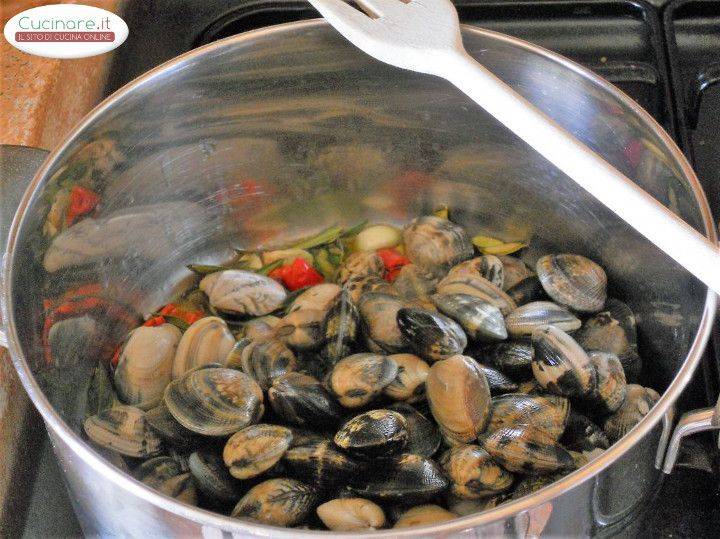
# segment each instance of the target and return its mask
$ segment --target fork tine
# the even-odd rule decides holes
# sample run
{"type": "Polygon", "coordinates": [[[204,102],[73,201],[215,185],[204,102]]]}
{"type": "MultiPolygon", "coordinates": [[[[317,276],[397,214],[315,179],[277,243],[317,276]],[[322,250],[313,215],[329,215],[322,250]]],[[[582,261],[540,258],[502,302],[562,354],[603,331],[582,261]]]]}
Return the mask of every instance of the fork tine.
{"type": "Polygon", "coordinates": [[[368,30],[368,24],[372,22],[371,18],[359,11],[342,0],[309,0],[310,4],[334,27],[349,39],[350,34],[356,34],[358,30],[368,30]]]}

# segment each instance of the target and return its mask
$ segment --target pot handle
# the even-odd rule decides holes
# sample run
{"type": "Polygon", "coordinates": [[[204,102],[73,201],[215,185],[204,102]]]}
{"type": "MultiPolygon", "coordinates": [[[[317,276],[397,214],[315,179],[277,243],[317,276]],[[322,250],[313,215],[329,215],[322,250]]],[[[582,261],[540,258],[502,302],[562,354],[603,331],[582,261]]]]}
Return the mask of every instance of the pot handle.
{"type": "Polygon", "coordinates": [[[685,437],[695,433],[711,430],[720,429],[720,396],[715,406],[686,412],[680,419],[671,437],[665,457],[663,467],[663,472],[668,475],[672,472],[678,458],[682,441],[685,437]]]}
{"type": "MultiPolygon", "coordinates": [[[[47,150],[24,146],[0,144],[0,271],[3,269],[6,257],[6,247],[11,224],[23,194],[48,154],[47,150]]],[[[0,310],[0,347],[7,347],[7,336],[2,317],[4,310],[4,304],[0,310]]],[[[0,276],[0,303],[4,303],[4,282],[0,276]]]]}

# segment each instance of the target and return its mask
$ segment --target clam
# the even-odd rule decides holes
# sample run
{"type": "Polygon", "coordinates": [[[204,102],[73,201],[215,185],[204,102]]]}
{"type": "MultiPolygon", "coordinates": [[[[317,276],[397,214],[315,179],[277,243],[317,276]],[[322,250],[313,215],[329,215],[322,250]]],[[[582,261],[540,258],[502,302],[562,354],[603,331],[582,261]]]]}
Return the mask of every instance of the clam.
{"type": "Polygon", "coordinates": [[[303,310],[314,310],[327,311],[333,305],[341,291],[341,287],[333,283],[324,283],[310,287],[300,294],[293,300],[288,309],[288,313],[303,310]]]}
{"type": "Polygon", "coordinates": [[[359,333],[360,314],[348,291],[344,290],[335,299],[328,311],[324,323],[324,344],[320,353],[329,365],[333,365],[342,358],[350,354],[359,333]]]}
{"type": "Polygon", "coordinates": [[[517,307],[514,301],[504,291],[488,280],[481,277],[463,273],[458,274],[448,275],[438,283],[437,294],[441,295],[460,294],[466,294],[497,307],[501,312],[505,316],[517,307]]]}
{"type": "Polygon", "coordinates": [[[474,248],[465,230],[451,221],[433,216],[423,216],[413,220],[403,231],[403,239],[406,255],[413,263],[425,268],[440,268],[447,269],[473,256],[474,248]]]}
{"type": "Polygon", "coordinates": [[[384,409],[378,409],[365,412],[352,418],[342,425],[335,435],[334,441],[337,446],[351,454],[367,457],[387,457],[401,452],[406,445],[409,437],[406,422],[404,416],[396,412],[384,409]]]}
{"type": "Polygon", "coordinates": [[[361,498],[339,498],[324,503],[317,507],[316,511],[319,518],[327,528],[333,531],[368,531],[382,528],[386,521],[385,515],[381,507],[369,500],[361,498]]]}
{"type": "Polygon", "coordinates": [[[396,377],[383,391],[386,396],[398,401],[414,402],[425,397],[425,382],[429,373],[430,369],[429,365],[416,355],[410,354],[395,354],[387,357],[397,364],[398,370],[396,377]]]}
{"type": "Polygon", "coordinates": [[[363,294],[370,292],[376,292],[391,295],[397,295],[397,292],[391,284],[379,276],[373,275],[363,277],[351,278],[345,283],[343,287],[348,293],[352,302],[358,304],[363,294]]]}
{"type": "Polygon", "coordinates": [[[257,424],[242,429],[229,438],[223,450],[223,461],[228,468],[230,475],[238,479],[246,479],[258,476],[272,467],[280,460],[290,446],[292,439],[292,432],[287,428],[281,426],[266,424],[257,424]]]}
{"type": "Polygon", "coordinates": [[[572,456],[550,436],[538,429],[530,425],[517,425],[503,427],[490,432],[479,439],[482,445],[497,463],[509,471],[521,473],[549,473],[572,470],[575,466],[572,456]]]}
{"type": "Polygon", "coordinates": [[[162,400],[163,391],[172,378],[171,373],[177,347],[182,335],[178,328],[170,324],[164,324],[154,327],[142,326],[130,332],[128,339],[120,352],[119,359],[114,375],[115,387],[121,400],[125,403],[146,410],[155,406],[162,400]]]}
{"type": "Polygon", "coordinates": [[[264,411],[262,390],[252,378],[241,372],[231,369],[211,367],[189,372],[179,379],[171,383],[165,390],[164,401],[169,411],[176,420],[186,428],[196,433],[208,436],[223,436],[228,435],[258,421],[264,411]]]}
{"type": "Polygon", "coordinates": [[[238,484],[230,475],[222,459],[214,453],[199,451],[195,451],[189,456],[188,461],[189,469],[195,482],[196,486],[200,492],[212,500],[224,503],[235,503],[240,497],[238,484]]]}
{"type": "Polygon", "coordinates": [[[396,522],[393,528],[404,528],[418,526],[435,524],[455,519],[459,516],[437,505],[429,504],[431,505],[422,505],[413,507],[402,513],[396,522]]]}
{"type": "Polygon", "coordinates": [[[587,312],[592,313],[600,311],[605,304],[607,292],[607,277],[603,269],[593,261],[583,256],[572,254],[559,254],[557,255],[547,255],[540,258],[536,265],[536,269],[538,277],[548,295],[556,302],[578,312],[587,312]]]}
{"type": "Polygon", "coordinates": [[[393,353],[402,351],[406,343],[398,325],[397,317],[398,311],[404,307],[404,302],[397,297],[377,292],[368,292],[361,297],[358,306],[365,335],[368,340],[372,350],[393,353]]]}
{"type": "Polygon", "coordinates": [[[510,427],[518,425],[530,425],[540,430],[551,439],[555,441],[559,440],[566,428],[570,411],[570,405],[566,398],[554,395],[533,396],[522,394],[507,394],[498,397],[494,397],[492,401],[492,409],[487,430],[491,432],[506,427],[510,427]]]}
{"type": "Polygon", "coordinates": [[[276,339],[271,340],[255,341],[244,348],[241,355],[241,363],[242,371],[253,378],[263,390],[267,390],[276,378],[297,369],[297,360],[295,354],[282,342],[276,339]]]}
{"type": "Polygon", "coordinates": [[[411,263],[402,267],[393,283],[393,287],[402,298],[409,301],[418,300],[426,300],[434,292],[439,280],[435,274],[417,265],[411,263]]]}
{"type": "Polygon", "coordinates": [[[501,372],[491,367],[489,367],[479,362],[478,365],[487,379],[491,395],[497,395],[514,392],[518,390],[518,384],[501,372]]]}
{"type": "Polygon", "coordinates": [[[276,378],[268,391],[268,399],[274,412],[285,421],[294,425],[312,427],[333,427],[339,423],[343,412],[337,401],[318,380],[306,374],[292,372],[276,378]]]}
{"type": "Polygon", "coordinates": [[[547,296],[537,276],[533,275],[524,279],[505,291],[508,295],[518,306],[537,301],[545,300],[547,296]]]}
{"type": "Polygon", "coordinates": [[[449,481],[436,463],[429,459],[414,454],[404,454],[400,456],[385,460],[381,467],[370,468],[367,474],[357,478],[357,482],[350,485],[352,492],[358,496],[390,502],[415,503],[426,501],[434,497],[446,489],[449,485],[449,481]]]}
{"type": "Polygon", "coordinates": [[[511,499],[518,499],[542,488],[558,480],[564,476],[566,472],[565,471],[547,474],[533,474],[527,475],[520,481],[518,483],[512,493],[511,499]]]}
{"type": "Polygon", "coordinates": [[[621,438],[647,415],[651,409],[659,399],[660,395],[652,389],[635,384],[628,384],[626,397],[620,408],[606,419],[603,424],[603,429],[609,438],[610,442],[614,443],[621,438]]]}
{"type": "Polygon", "coordinates": [[[563,446],[570,450],[584,452],[589,452],[599,448],[605,451],[609,446],[609,442],[607,437],[601,428],[584,415],[572,411],[569,416],[566,428],[560,440],[563,446]]]}
{"type": "Polygon", "coordinates": [[[624,372],[619,359],[615,355],[602,352],[589,352],[589,356],[592,364],[595,368],[597,373],[597,388],[588,398],[588,405],[593,408],[598,413],[603,415],[615,412],[622,404],[626,395],[627,386],[624,372]]]}
{"type": "Polygon", "coordinates": [[[177,379],[193,368],[212,363],[218,363],[223,364],[235,344],[235,339],[224,320],[217,317],[205,317],[195,322],[185,331],[177,347],[172,367],[172,378],[177,379]]]}
{"type": "Polygon", "coordinates": [[[157,406],[147,411],[145,415],[146,422],[153,431],[162,439],[179,446],[189,446],[198,444],[197,436],[191,431],[182,426],[170,413],[163,402],[157,406]]]}
{"type": "Polygon", "coordinates": [[[472,358],[460,354],[434,364],[426,381],[427,396],[432,414],[447,441],[456,445],[473,441],[486,426],[490,411],[491,403],[490,391],[487,380],[478,366],[472,358]]]}
{"type": "Polygon", "coordinates": [[[338,282],[343,285],[351,279],[358,279],[366,277],[377,277],[381,278],[385,272],[385,267],[381,258],[374,252],[355,252],[346,257],[340,266],[338,272],[338,282]]]}
{"type": "Polygon", "coordinates": [[[158,456],[145,461],[136,468],[132,475],[139,481],[154,489],[160,489],[162,484],[174,477],[182,474],[186,472],[181,463],[177,459],[167,456],[158,456]]]}
{"type": "Polygon", "coordinates": [[[359,464],[336,448],[331,441],[325,440],[317,442],[312,442],[293,447],[286,452],[283,458],[283,462],[290,473],[321,489],[326,489],[345,485],[354,477],[358,476],[360,471],[359,464]]]}
{"type": "Polygon", "coordinates": [[[534,272],[520,259],[512,256],[504,255],[502,256],[498,256],[503,265],[504,275],[504,281],[501,288],[506,291],[513,287],[525,279],[534,275],[534,272]]]}
{"type": "Polygon", "coordinates": [[[252,341],[253,340],[260,340],[273,337],[274,328],[275,328],[280,320],[277,316],[267,315],[251,319],[244,323],[243,326],[242,337],[252,341]]]}
{"type": "Polygon", "coordinates": [[[460,263],[451,268],[447,275],[459,274],[463,273],[483,277],[498,287],[502,289],[504,282],[504,270],[503,263],[497,256],[491,255],[484,255],[460,263]]]}
{"type": "Polygon", "coordinates": [[[533,373],[537,381],[546,389],[558,395],[575,398],[583,398],[593,393],[597,387],[597,373],[589,357],[576,341],[566,333],[552,326],[541,326],[532,332],[532,341],[534,356],[532,367],[533,373]]]}
{"type": "Polygon", "coordinates": [[[338,362],[332,369],[329,379],[329,388],[337,397],[341,405],[347,408],[357,408],[365,405],[381,394],[385,387],[394,380],[398,372],[398,365],[386,356],[368,353],[361,353],[349,356],[338,362]]]}
{"type": "Polygon", "coordinates": [[[505,324],[510,335],[517,338],[531,336],[534,330],[541,326],[550,325],[567,332],[575,331],[581,327],[581,321],[565,308],[551,302],[543,301],[535,301],[521,306],[510,313],[505,320],[505,324]]]}
{"type": "Polygon", "coordinates": [[[530,395],[543,395],[547,394],[545,389],[536,379],[532,378],[532,379],[519,383],[517,393],[520,393],[530,395]]]}
{"type": "Polygon", "coordinates": [[[250,489],[240,500],[234,508],[231,514],[232,517],[257,521],[265,524],[281,526],[293,526],[298,524],[306,518],[316,501],[316,495],[313,488],[297,480],[285,478],[277,478],[265,481],[250,489]]]}
{"type": "Polygon", "coordinates": [[[501,341],[506,339],[508,335],[502,313],[496,306],[468,294],[436,294],[431,299],[440,312],[459,323],[471,340],[486,342],[501,341]]]}
{"type": "Polygon", "coordinates": [[[465,499],[450,495],[446,496],[446,501],[448,509],[459,516],[466,516],[484,511],[495,507],[502,501],[502,495],[481,498],[483,499],[471,500],[465,499]]]}
{"type": "Polygon", "coordinates": [[[445,359],[454,355],[462,353],[467,345],[467,338],[461,326],[453,320],[441,314],[419,309],[403,308],[397,312],[397,323],[403,336],[413,350],[419,355],[424,358],[435,360],[445,359]]]}
{"type": "Polygon", "coordinates": [[[325,321],[327,314],[326,310],[314,309],[304,309],[291,312],[281,319],[277,325],[274,332],[274,336],[296,350],[311,350],[320,347],[323,343],[325,339],[325,321]]]}
{"type": "Polygon", "coordinates": [[[418,455],[429,458],[436,453],[441,443],[441,436],[439,431],[435,424],[411,406],[405,403],[397,403],[388,407],[389,410],[396,412],[404,417],[408,434],[408,439],[405,448],[405,452],[418,455]]]}
{"type": "Polygon", "coordinates": [[[267,340],[267,337],[260,338],[255,341],[247,337],[242,337],[233,346],[225,359],[221,364],[228,368],[239,370],[242,370],[242,359],[243,351],[252,343],[267,340]]]}
{"type": "Polygon", "coordinates": [[[104,362],[98,362],[92,374],[87,393],[87,401],[85,407],[85,418],[96,414],[116,404],[121,404],[118,398],[110,375],[104,362]]]}
{"type": "Polygon", "coordinates": [[[210,304],[216,309],[241,315],[256,316],[261,316],[269,314],[282,306],[287,296],[285,288],[269,277],[253,272],[241,270],[226,270],[209,274],[201,280],[199,287],[208,297],[210,304]]]}
{"type": "Polygon", "coordinates": [[[597,351],[615,354],[619,359],[629,381],[636,380],[640,374],[641,366],[641,360],[637,348],[637,337],[634,316],[627,306],[623,303],[609,298],[607,307],[612,307],[612,311],[608,310],[599,313],[585,321],[584,325],[576,334],[577,341],[583,348],[589,351],[597,351]]]}
{"type": "Polygon", "coordinates": [[[145,412],[135,407],[124,405],[116,405],[86,419],[84,423],[84,431],[93,442],[100,446],[117,452],[123,455],[139,458],[145,458],[161,453],[162,443],[160,439],[148,426],[145,420],[145,412]]]}
{"type": "Polygon", "coordinates": [[[487,451],[476,445],[461,445],[447,450],[439,459],[439,463],[451,481],[451,493],[458,497],[468,499],[476,499],[508,490],[512,485],[514,479],[512,474],[502,468],[494,462],[487,451]]]}
{"type": "Polygon", "coordinates": [[[502,372],[511,376],[522,379],[532,376],[532,363],[534,355],[534,351],[532,346],[529,342],[523,341],[513,341],[509,342],[495,344],[484,348],[484,357],[502,372]]]}
{"type": "Polygon", "coordinates": [[[197,504],[197,493],[194,481],[190,473],[184,473],[170,478],[157,487],[157,490],[166,495],[193,506],[197,504]]]}

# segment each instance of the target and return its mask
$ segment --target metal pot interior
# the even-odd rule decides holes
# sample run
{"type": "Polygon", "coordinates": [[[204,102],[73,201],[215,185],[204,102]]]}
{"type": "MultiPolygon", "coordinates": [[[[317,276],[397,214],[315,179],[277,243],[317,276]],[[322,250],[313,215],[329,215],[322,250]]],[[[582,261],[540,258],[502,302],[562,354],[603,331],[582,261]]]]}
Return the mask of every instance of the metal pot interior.
{"type": "MultiPolygon", "coordinates": [[[[511,240],[532,239],[528,262],[547,252],[579,252],[599,262],[609,273],[610,295],[625,299],[637,315],[645,384],[663,392],[685,362],[703,316],[707,292],[703,286],[444,81],[391,68],[367,58],[322,23],[311,22],[260,31],[207,46],[154,71],[110,98],[54,153],[35,182],[16,227],[8,271],[9,311],[16,351],[24,357],[48,400],[70,428],[80,433],[87,387],[94,364],[114,349],[124,333],[109,311],[115,302],[134,315],[147,315],[191,281],[186,263],[223,261],[234,249],[279,244],[336,223],[350,225],[365,220],[401,223],[447,203],[455,219],[471,231],[511,240]],[[90,174],[103,197],[95,224],[60,245],[47,234],[51,199],[72,174],[90,174]],[[51,335],[44,334],[44,302],[86,283],[99,283],[108,305],[76,311],[51,335]]],[[[640,109],[611,86],[553,55],[489,32],[465,29],[464,40],[470,53],[636,182],[702,232],[709,232],[710,215],[697,183],[672,143],[640,109]]]]}

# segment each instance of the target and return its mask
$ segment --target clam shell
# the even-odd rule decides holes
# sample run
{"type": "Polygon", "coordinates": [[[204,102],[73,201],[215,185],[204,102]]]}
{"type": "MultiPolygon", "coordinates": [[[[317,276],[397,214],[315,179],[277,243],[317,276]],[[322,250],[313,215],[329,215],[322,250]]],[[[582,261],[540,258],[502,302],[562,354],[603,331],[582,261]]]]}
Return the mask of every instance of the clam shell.
{"type": "Polygon", "coordinates": [[[340,422],[343,411],[336,399],[328,392],[320,382],[311,376],[301,373],[291,372],[275,379],[272,386],[268,391],[268,399],[275,413],[285,421],[294,425],[312,427],[334,427],[340,422]]]}
{"type": "Polygon", "coordinates": [[[451,493],[458,497],[468,499],[477,499],[508,490],[513,484],[513,475],[502,468],[492,460],[488,452],[476,445],[461,445],[447,450],[439,459],[439,463],[451,481],[451,493]]]}
{"type": "Polygon", "coordinates": [[[148,426],[145,420],[145,412],[135,407],[123,405],[116,405],[86,419],[84,423],[84,431],[92,441],[101,447],[115,451],[123,455],[138,458],[146,458],[160,453],[162,449],[162,443],[160,439],[148,426]]]}
{"type": "Polygon", "coordinates": [[[358,496],[389,502],[416,503],[431,499],[446,489],[449,485],[449,481],[436,463],[429,459],[414,454],[404,454],[400,456],[385,460],[382,467],[371,468],[367,473],[357,478],[357,484],[351,484],[351,490],[358,496]]]}
{"type": "Polygon", "coordinates": [[[376,277],[381,278],[385,272],[385,268],[382,259],[374,252],[355,252],[346,257],[340,266],[338,272],[338,282],[343,285],[351,279],[358,279],[366,277],[376,277]]]}
{"type": "Polygon", "coordinates": [[[488,280],[478,276],[463,273],[459,274],[449,275],[439,282],[436,293],[440,295],[465,294],[478,298],[478,299],[496,306],[501,312],[504,317],[517,307],[514,301],[505,292],[488,280]]]}
{"type": "Polygon", "coordinates": [[[172,478],[185,472],[181,463],[174,458],[167,456],[159,456],[150,459],[140,464],[133,472],[133,477],[152,488],[158,490],[167,480],[172,478]]]}
{"type": "Polygon", "coordinates": [[[521,379],[532,377],[532,362],[534,355],[534,351],[532,346],[529,342],[523,341],[511,341],[488,346],[483,349],[483,357],[485,358],[503,373],[521,379]]]}
{"type": "Polygon", "coordinates": [[[249,343],[243,350],[241,356],[241,367],[243,372],[253,378],[263,390],[267,390],[271,385],[274,379],[287,373],[297,370],[297,360],[295,355],[287,346],[277,339],[249,343]]]}
{"type": "Polygon", "coordinates": [[[620,361],[615,355],[602,352],[590,352],[589,355],[591,361],[597,372],[597,388],[588,398],[588,406],[595,410],[598,414],[609,414],[618,410],[622,404],[626,396],[627,386],[624,372],[620,361]]]}
{"type": "Polygon", "coordinates": [[[341,405],[347,408],[357,408],[365,405],[381,394],[385,387],[391,383],[397,375],[398,365],[386,356],[367,353],[362,353],[349,356],[343,359],[336,364],[330,374],[329,381],[329,388],[337,397],[341,405]]]}
{"type": "Polygon", "coordinates": [[[242,337],[251,341],[254,340],[260,340],[272,337],[275,328],[280,320],[278,317],[270,315],[260,317],[251,319],[243,324],[242,337]]]}
{"type": "Polygon", "coordinates": [[[373,275],[371,276],[350,278],[343,287],[348,293],[353,303],[358,304],[363,294],[370,292],[376,292],[391,295],[397,295],[396,291],[392,285],[381,277],[373,275]]]}
{"type": "Polygon", "coordinates": [[[172,378],[175,380],[190,370],[194,368],[212,363],[218,363],[223,364],[235,344],[235,338],[223,319],[216,317],[205,317],[192,324],[185,332],[179,342],[172,366],[172,378]]]}
{"type": "Polygon", "coordinates": [[[235,503],[240,497],[239,484],[231,477],[222,459],[214,453],[199,451],[195,451],[189,456],[188,461],[189,468],[197,488],[206,496],[213,500],[225,503],[235,503]]]}
{"type": "Polygon", "coordinates": [[[550,325],[567,332],[575,331],[581,327],[581,321],[565,308],[551,302],[543,301],[536,301],[521,306],[513,311],[506,317],[505,322],[509,334],[513,337],[518,338],[531,336],[534,330],[541,326],[550,325]]]}
{"type": "Polygon", "coordinates": [[[314,310],[327,311],[335,302],[341,291],[341,287],[333,283],[323,283],[309,288],[295,298],[288,309],[288,313],[303,310],[314,310]]]}
{"type": "Polygon", "coordinates": [[[284,456],[283,461],[290,473],[321,489],[335,488],[346,485],[352,478],[359,475],[360,467],[356,461],[339,451],[328,439],[317,442],[312,442],[289,449],[284,456]]]}
{"type": "Polygon", "coordinates": [[[316,495],[313,488],[297,480],[285,478],[277,478],[265,481],[257,485],[245,494],[234,508],[230,516],[235,518],[248,519],[271,525],[282,526],[293,526],[298,524],[306,518],[316,501],[316,495]]]}
{"type": "Polygon", "coordinates": [[[569,450],[584,452],[590,452],[596,449],[606,450],[609,446],[609,442],[607,437],[601,428],[584,415],[575,412],[571,412],[568,419],[566,428],[560,440],[561,444],[569,450]]]}
{"type": "Polygon", "coordinates": [[[491,395],[493,396],[517,391],[518,385],[511,379],[501,372],[491,367],[489,367],[479,362],[478,365],[487,379],[491,395]]]}
{"type": "Polygon", "coordinates": [[[217,309],[242,315],[255,316],[261,316],[269,314],[282,306],[287,296],[285,289],[271,278],[252,272],[241,270],[225,270],[208,275],[200,281],[199,287],[208,297],[210,304],[217,309]]]}
{"type": "Polygon", "coordinates": [[[274,334],[276,338],[281,340],[294,349],[299,350],[312,350],[318,348],[323,344],[325,337],[324,325],[327,311],[318,309],[304,309],[294,311],[283,317],[276,327],[274,334]]]}
{"type": "Polygon", "coordinates": [[[178,422],[191,431],[207,436],[223,436],[228,435],[258,421],[264,411],[262,390],[252,378],[241,372],[231,369],[211,367],[189,372],[181,378],[171,383],[165,390],[164,401],[169,411],[178,422]]]}
{"type": "Polygon", "coordinates": [[[498,287],[502,289],[504,282],[504,270],[503,263],[497,256],[491,255],[484,255],[460,263],[451,268],[447,275],[461,274],[463,273],[471,275],[483,277],[498,287]]]}
{"type": "Polygon", "coordinates": [[[421,505],[409,509],[400,515],[393,528],[403,528],[435,524],[455,519],[459,516],[437,505],[421,505]]]}
{"type": "Polygon", "coordinates": [[[446,496],[446,501],[448,509],[459,516],[466,516],[484,511],[496,507],[502,500],[502,495],[482,498],[477,500],[468,500],[450,495],[446,496]]]}
{"type": "Polygon", "coordinates": [[[501,261],[503,265],[504,275],[504,280],[502,288],[505,292],[525,279],[536,274],[520,259],[512,256],[504,255],[498,257],[501,261]]]}
{"type": "Polygon", "coordinates": [[[329,530],[336,531],[369,531],[384,527],[386,520],[385,515],[381,507],[369,500],[362,498],[341,498],[328,501],[317,507],[316,511],[318,516],[329,530]]]}
{"type": "Polygon", "coordinates": [[[653,389],[634,384],[628,384],[626,397],[621,407],[604,421],[603,428],[612,444],[621,438],[646,416],[661,396],[653,389]]]}
{"type": "Polygon", "coordinates": [[[553,483],[563,477],[567,473],[564,471],[546,474],[534,474],[525,476],[516,486],[511,497],[512,500],[518,499],[553,483]]]}
{"type": "Polygon", "coordinates": [[[344,357],[350,354],[359,333],[360,319],[360,314],[349,293],[344,289],[336,298],[327,313],[324,323],[324,344],[320,353],[327,363],[331,366],[344,357]]]}
{"type": "Polygon", "coordinates": [[[509,471],[521,473],[549,473],[572,470],[576,467],[572,456],[553,439],[540,430],[528,425],[514,425],[500,428],[482,437],[480,441],[492,458],[509,471]]]}
{"type": "Polygon", "coordinates": [[[508,296],[512,298],[516,305],[521,306],[531,302],[546,300],[547,296],[537,276],[533,275],[524,279],[506,290],[508,296]]]}
{"type": "Polygon", "coordinates": [[[183,426],[171,415],[164,402],[146,412],[145,419],[149,427],[162,439],[179,446],[187,446],[196,445],[198,442],[197,435],[183,426]]]}
{"type": "Polygon", "coordinates": [[[146,410],[155,406],[161,401],[165,387],[169,384],[172,378],[172,369],[177,347],[182,335],[178,328],[170,324],[164,324],[154,327],[141,326],[132,331],[120,354],[119,359],[114,375],[114,384],[119,396],[124,403],[146,410]]]}
{"type": "Polygon", "coordinates": [[[257,424],[242,429],[229,438],[223,450],[223,461],[228,468],[230,475],[238,479],[246,479],[257,476],[268,470],[278,462],[289,448],[292,440],[292,432],[287,428],[275,425],[265,424],[257,424]]]}
{"type": "Polygon", "coordinates": [[[373,344],[376,351],[385,351],[389,353],[396,353],[402,351],[406,343],[398,325],[397,318],[398,311],[404,307],[404,302],[397,297],[377,292],[367,292],[361,297],[358,306],[361,317],[363,330],[368,340],[373,344]]]}
{"type": "Polygon", "coordinates": [[[403,415],[393,411],[384,409],[378,409],[365,412],[352,418],[342,425],[335,435],[334,440],[336,445],[352,454],[367,457],[387,457],[401,452],[405,447],[409,437],[406,422],[403,415]]]}
{"type": "Polygon", "coordinates": [[[461,353],[467,345],[467,338],[461,326],[453,320],[441,314],[426,310],[403,308],[397,312],[397,323],[403,336],[413,350],[421,357],[434,360],[441,360],[461,353]]]}
{"type": "Polygon", "coordinates": [[[395,378],[383,391],[385,395],[394,400],[410,402],[415,402],[425,397],[425,382],[430,371],[430,367],[427,363],[417,356],[412,354],[395,354],[387,357],[398,365],[398,372],[395,378]]]}
{"type": "Polygon", "coordinates": [[[474,248],[465,230],[451,221],[433,216],[424,216],[415,219],[404,228],[403,239],[406,255],[413,263],[425,268],[442,268],[447,269],[473,256],[474,248]]]}
{"type": "Polygon", "coordinates": [[[511,427],[517,425],[530,425],[540,430],[552,440],[557,441],[564,434],[570,412],[570,404],[566,398],[553,395],[533,396],[522,394],[506,394],[492,399],[492,409],[487,430],[491,432],[506,427],[511,427]]]}
{"type": "Polygon", "coordinates": [[[560,254],[541,257],[535,265],[538,277],[548,295],[556,302],[578,312],[597,312],[601,310],[605,303],[607,292],[607,277],[604,271],[598,264],[583,256],[571,254],[560,254]]]}
{"type": "Polygon", "coordinates": [[[431,412],[446,439],[455,444],[473,442],[478,434],[484,430],[490,413],[491,401],[489,386],[486,378],[473,359],[466,356],[457,355],[434,364],[426,381],[426,390],[431,412]]]}
{"type": "Polygon", "coordinates": [[[439,280],[435,274],[421,267],[411,263],[402,267],[393,283],[393,287],[402,298],[408,301],[428,299],[435,290],[439,280]]]}
{"type": "Polygon", "coordinates": [[[183,473],[169,479],[160,485],[157,490],[166,495],[190,505],[197,505],[197,493],[194,481],[190,473],[183,473]]]}
{"type": "Polygon", "coordinates": [[[581,398],[586,397],[594,392],[597,386],[597,373],[588,356],[572,337],[563,331],[552,326],[541,326],[532,332],[532,343],[534,351],[534,356],[532,367],[535,378],[545,389],[558,395],[574,398],[581,398]]]}
{"type": "Polygon", "coordinates": [[[436,294],[431,299],[440,312],[459,323],[469,338],[476,341],[487,342],[501,341],[507,338],[508,334],[503,316],[499,309],[494,305],[467,294],[452,294],[446,295],[436,294]]]}
{"type": "MultiPolygon", "coordinates": [[[[251,343],[256,342],[247,337],[241,338],[235,343],[225,359],[221,364],[228,368],[239,370],[242,370],[242,358],[243,352],[251,343]]],[[[261,338],[256,341],[262,341],[267,340],[266,338],[261,338]]]]}
{"type": "Polygon", "coordinates": [[[427,418],[413,407],[405,403],[397,403],[388,407],[389,410],[399,413],[404,417],[408,434],[408,440],[405,448],[405,452],[429,458],[436,453],[442,441],[440,433],[435,423],[427,418]]]}

